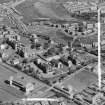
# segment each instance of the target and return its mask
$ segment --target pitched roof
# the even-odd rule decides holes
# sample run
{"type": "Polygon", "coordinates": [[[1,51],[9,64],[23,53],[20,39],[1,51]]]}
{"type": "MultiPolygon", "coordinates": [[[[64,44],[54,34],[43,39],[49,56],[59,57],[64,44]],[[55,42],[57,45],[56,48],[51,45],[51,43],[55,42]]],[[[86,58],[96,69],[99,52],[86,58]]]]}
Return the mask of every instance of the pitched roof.
{"type": "Polygon", "coordinates": [[[93,42],[97,42],[98,40],[98,38],[96,37],[83,37],[79,38],[79,39],[82,44],[92,44],[93,42]]]}

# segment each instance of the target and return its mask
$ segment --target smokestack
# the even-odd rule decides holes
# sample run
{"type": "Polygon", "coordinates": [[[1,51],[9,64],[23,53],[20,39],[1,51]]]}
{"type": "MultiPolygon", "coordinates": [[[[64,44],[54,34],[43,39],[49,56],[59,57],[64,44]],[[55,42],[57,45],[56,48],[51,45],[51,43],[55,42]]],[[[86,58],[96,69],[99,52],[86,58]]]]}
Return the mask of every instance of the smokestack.
{"type": "Polygon", "coordinates": [[[13,76],[10,76],[10,86],[12,86],[13,78],[13,76]]]}

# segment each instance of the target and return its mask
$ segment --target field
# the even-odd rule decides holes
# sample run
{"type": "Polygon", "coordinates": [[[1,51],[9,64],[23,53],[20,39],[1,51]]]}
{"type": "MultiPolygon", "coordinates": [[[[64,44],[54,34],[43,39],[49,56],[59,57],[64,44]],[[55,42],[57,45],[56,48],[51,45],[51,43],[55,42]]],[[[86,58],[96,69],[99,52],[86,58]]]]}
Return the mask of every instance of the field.
{"type": "Polygon", "coordinates": [[[11,67],[4,64],[5,63],[0,63],[0,101],[15,101],[13,100],[21,99],[25,97],[25,94],[21,91],[16,88],[12,87],[8,85],[3,81],[8,80],[9,80],[10,76],[13,76],[14,77],[13,81],[14,80],[23,85],[24,86],[26,86],[27,82],[28,84],[29,82],[34,84],[34,89],[32,93],[32,94],[28,95],[30,97],[30,95],[32,96],[31,97],[38,97],[38,98],[43,96],[44,98],[44,95],[49,95],[49,92],[52,94],[50,95],[54,95],[53,91],[52,93],[50,90],[46,92],[44,92],[48,89],[50,89],[48,88],[50,87],[45,84],[35,79],[30,77],[31,76],[28,76],[25,74],[19,71],[18,71],[15,69],[11,67]],[[42,96],[40,95],[41,93],[42,95],[42,96]]]}
{"type": "Polygon", "coordinates": [[[9,79],[10,76],[12,76],[16,77],[17,73],[17,72],[12,71],[12,69],[8,68],[6,68],[0,64],[0,101],[6,101],[15,100],[23,97],[24,96],[23,93],[22,93],[16,89],[5,84],[4,81],[9,79]]]}
{"type": "Polygon", "coordinates": [[[70,18],[70,15],[69,14],[62,5],[62,3],[50,2],[46,2],[43,0],[29,0],[17,6],[16,9],[20,12],[21,12],[24,18],[24,21],[29,21],[27,22],[34,21],[35,18],[44,18],[59,19],[70,18]]]}
{"type": "Polygon", "coordinates": [[[78,92],[80,92],[92,83],[95,83],[97,80],[97,75],[96,75],[85,70],[84,70],[82,71],[81,71],[73,76],[71,77],[70,77],[64,81],[63,86],[67,87],[70,86],[74,87],[77,91],[78,92]]]}
{"type": "MultiPolygon", "coordinates": [[[[63,7],[63,4],[67,1],[69,0],[26,0],[26,1],[18,5],[16,8],[23,16],[24,18],[23,20],[26,24],[27,22],[31,22],[35,21],[36,18],[44,18],[59,19],[70,19],[72,20],[70,15],[67,10],[63,7]]],[[[0,0],[0,4],[1,3],[7,2],[12,0],[0,0]]],[[[84,1],[82,0],[81,0],[79,1],[84,1]]],[[[88,0],[84,0],[86,1],[88,0]]],[[[90,0],[92,1],[94,0],[90,0]]]]}

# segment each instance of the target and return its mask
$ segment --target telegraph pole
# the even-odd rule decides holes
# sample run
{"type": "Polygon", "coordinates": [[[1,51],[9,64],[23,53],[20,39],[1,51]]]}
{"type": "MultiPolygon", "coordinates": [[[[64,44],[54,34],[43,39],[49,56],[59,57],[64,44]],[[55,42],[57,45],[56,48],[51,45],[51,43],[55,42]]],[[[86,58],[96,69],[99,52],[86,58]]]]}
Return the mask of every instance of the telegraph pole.
{"type": "Polygon", "coordinates": [[[101,34],[101,15],[100,17],[101,13],[101,8],[98,8],[98,83],[100,91],[101,89],[101,78],[102,80],[101,75],[101,43],[100,45],[101,42],[101,38],[100,40],[101,34]]]}

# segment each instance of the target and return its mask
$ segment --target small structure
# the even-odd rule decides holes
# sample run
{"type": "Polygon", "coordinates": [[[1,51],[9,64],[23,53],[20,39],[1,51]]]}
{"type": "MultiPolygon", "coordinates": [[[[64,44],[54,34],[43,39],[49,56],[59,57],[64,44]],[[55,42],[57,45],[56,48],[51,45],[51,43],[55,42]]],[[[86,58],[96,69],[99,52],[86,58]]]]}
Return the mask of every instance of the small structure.
{"type": "Polygon", "coordinates": [[[10,86],[12,86],[13,78],[13,76],[10,76],[10,86]]]}
{"type": "Polygon", "coordinates": [[[70,12],[78,12],[76,11],[84,13],[82,12],[89,12],[91,7],[90,5],[85,2],[78,2],[80,1],[76,2],[78,1],[74,2],[71,2],[67,1],[63,6],[70,12]]]}
{"type": "Polygon", "coordinates": [[[87,24],[87,29],[93,29],[94,25],[92,23],[88,23],[90,24],[87,24]]]}
{"type": "Polygon", "coordinates": [[[74,91],[72,86],[70,85],[68,85],[69,92],[71,100],[72,99],[73,99],[74,94],[73,90],[74,91]]]}
{"type": "Polygon", "coordinates": [[[19,59],[14,59],[13,62],[14,65],[16,65],[20,63],[19,59]]]}
{"type": "Polygon", "coordinates": [[[3,50],[7,48],[9,46],[6,44],[1,44],[0,47],[1,50],[3,50]]]}
{"type": "Polygon", "coordinates": [[[68,64],[69,68],[73,67],[72,66],[72,63],[69,59],[68,64]]]}
{"type": "Polygon", "coordinates": [[[104,97],[102,93],[99,93],[95,95],[92,100],[92,105],[99,105],[100,101],[102,100],[100,99],[104,97]]]}
{"type": "Polygon", "coordinates": [[[63,65],[60,61],[58,64],[58,69],[64,68],[63,67],[63,65]]]}
{"type": "Polygon", "coordinates": [[[34,89],[34,85],[31,83],[27,83],[26,86],[26,95],[29,95],[31,91],[32,92],[34,89]]]}
{"type": "Polygon", "coordinates": [[[11,48],[7,48],[9,49],[5,49],[2,53],[2,59],[4,60],[8,59],[11,55],[13,55],[15,51],[11,48]]]}
{"type": "Polygon", "coordinates": [[[35,57],[36,55],[36,49],[26,48],[25,47],[24,56],[26,58],[35,57]]]}

